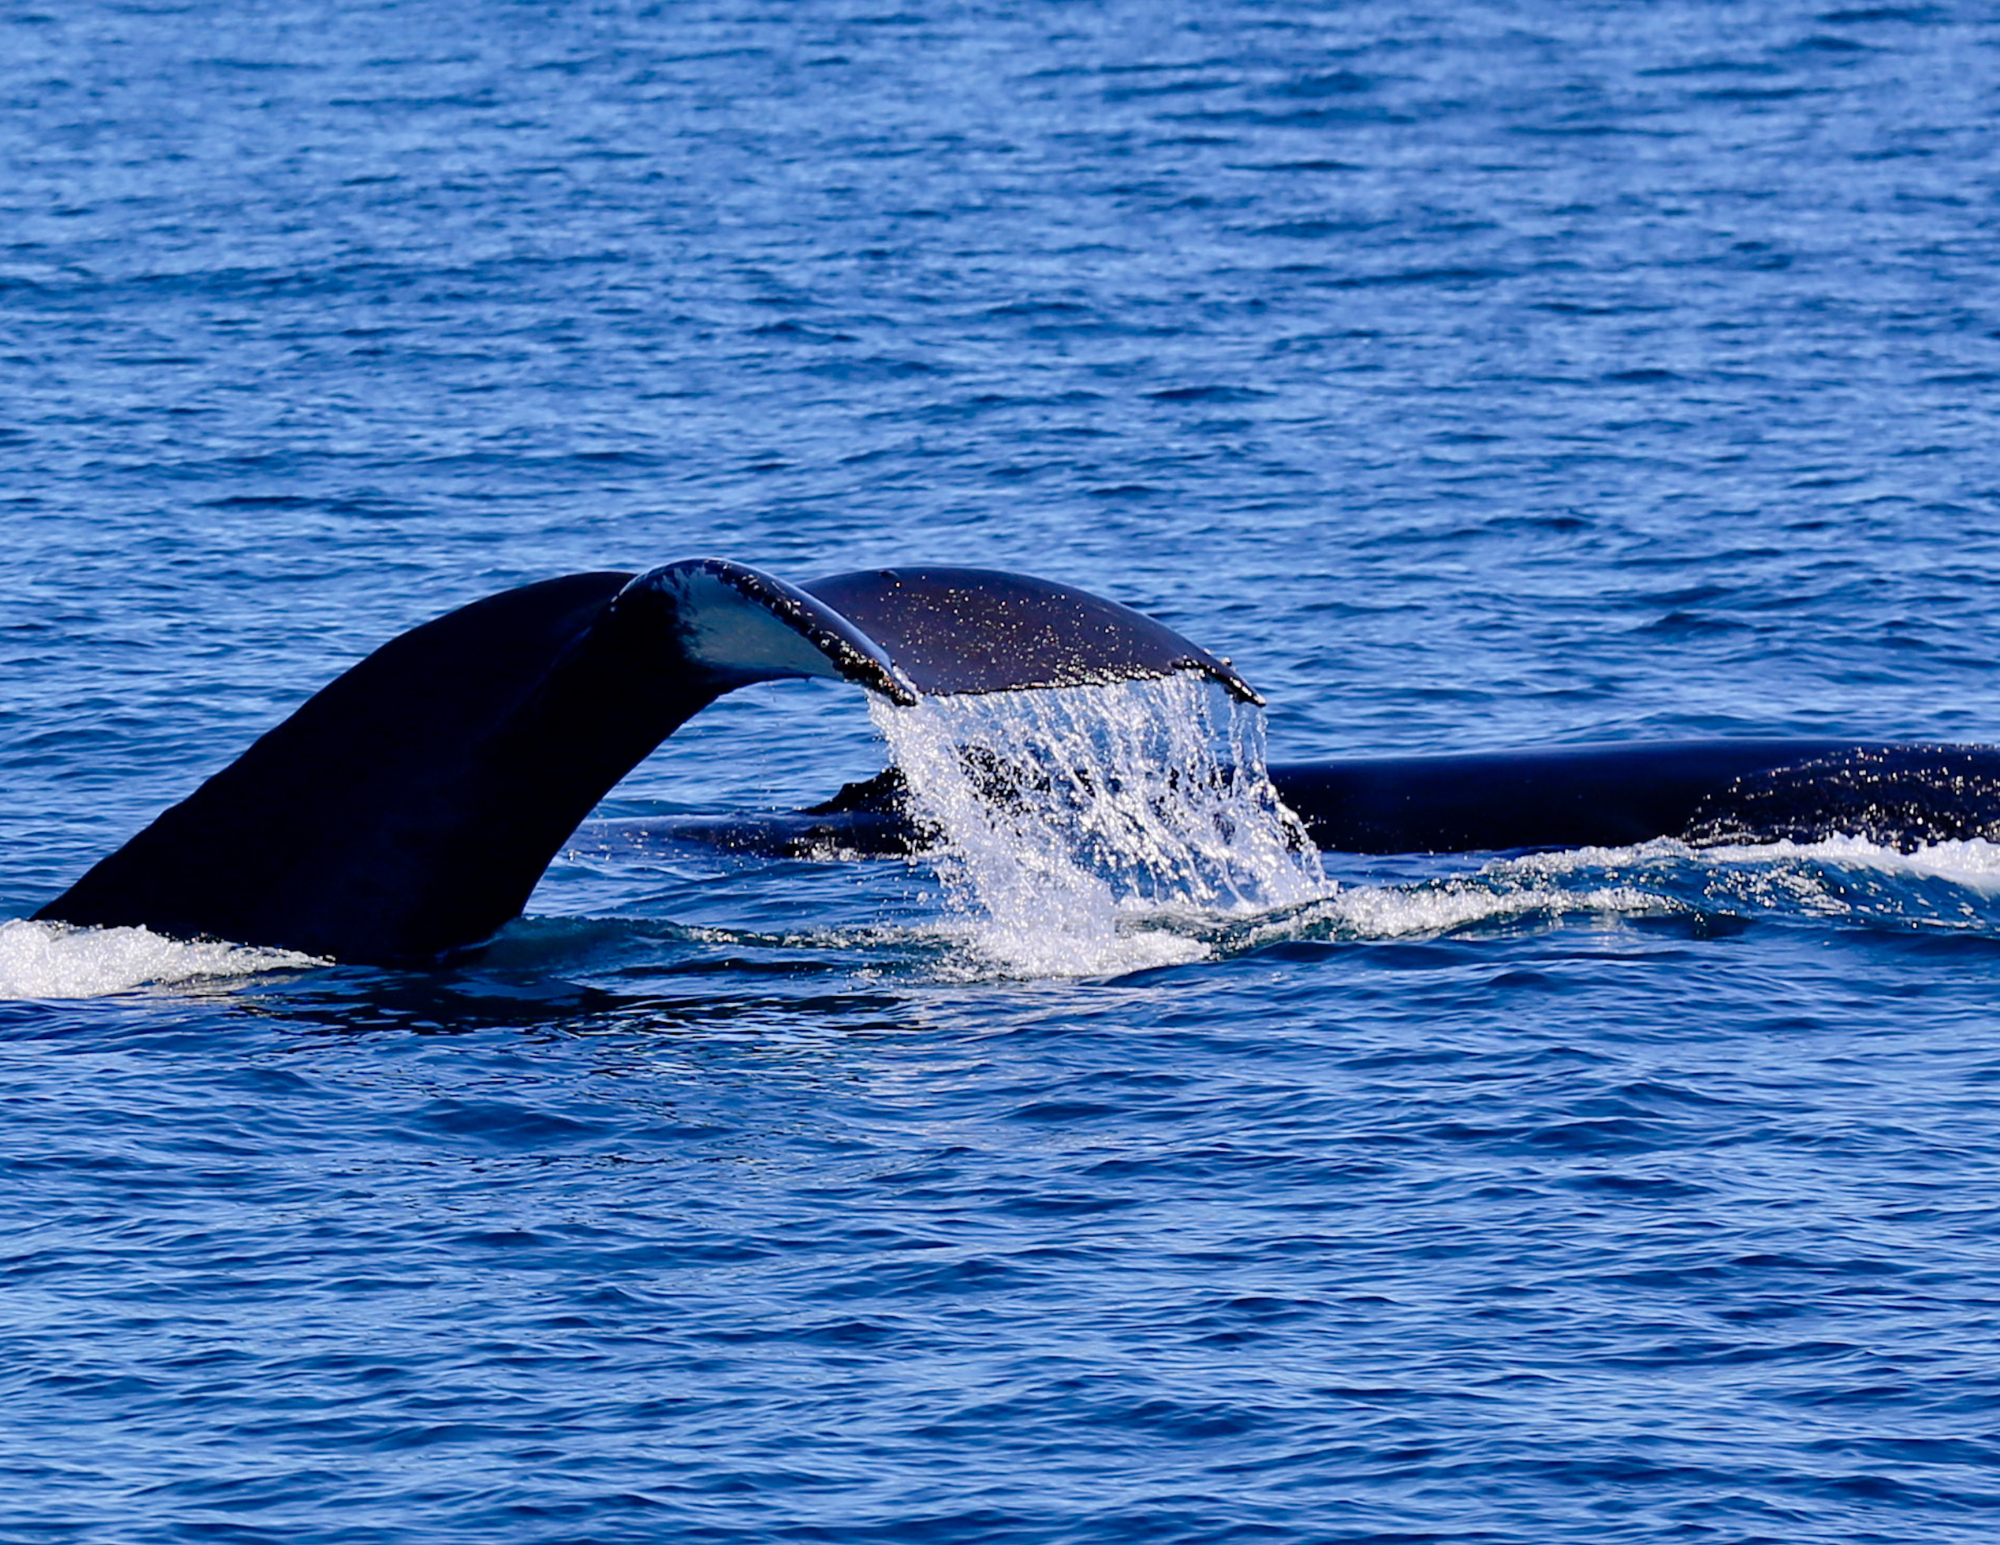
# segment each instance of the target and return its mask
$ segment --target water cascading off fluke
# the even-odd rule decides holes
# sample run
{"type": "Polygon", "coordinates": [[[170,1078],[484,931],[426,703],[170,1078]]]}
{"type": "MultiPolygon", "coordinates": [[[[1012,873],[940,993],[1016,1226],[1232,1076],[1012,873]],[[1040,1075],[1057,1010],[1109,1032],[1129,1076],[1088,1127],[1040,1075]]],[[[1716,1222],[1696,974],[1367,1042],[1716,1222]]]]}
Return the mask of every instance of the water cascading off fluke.
{"type": "Polygon", "coordinates": [[[1263,712],[1192,672],[1097,685],[928,697],[907,708],[872,699],[871,713],[905,779],[911,816],[935,836],[934,862],[950,906],[971,929],[980,952],[1037,974],[1100,973],[1201,956],[1208,946],[1172,925],[1296,906],[1327,894],[1317,854],[1300,823],[1281,803],[1264,769],[1263,712]]]}

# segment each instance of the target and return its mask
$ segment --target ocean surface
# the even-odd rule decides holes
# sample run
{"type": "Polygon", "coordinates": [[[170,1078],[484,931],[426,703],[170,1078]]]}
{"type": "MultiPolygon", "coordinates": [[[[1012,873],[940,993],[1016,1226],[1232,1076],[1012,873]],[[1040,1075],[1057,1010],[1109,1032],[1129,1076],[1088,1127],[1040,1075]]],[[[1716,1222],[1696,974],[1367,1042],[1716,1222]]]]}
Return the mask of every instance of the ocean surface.
{"type": "MultiPolygon", "coordinates": [[[[0,924],[0,1541],[12,1542],[939,1542],[1984,1545],[2000,1515],[2000,852],[1977,841],[1896,854],[1863,843],[1364,858],[1329,854],[1301,889],[1123,909],[1079,929],[1030,905],[994,909],[944,860],[776,859],[579,837],[501,938],[450,968],[402,973],[20,920],[378,643],[457,604],[547,575],[724,555],[789,579],[917,560],[1020,569],[1112,596],[1229,657],[1266,696],[1272,761],[1741,734],[2000,742],[2000,12],[1975,3],[1041,3],[20,0],[0,16],[0,924]]],[[[724,698],[621,784],[602,815],[738,815],[807,805],[884,765],[880,717],[853,687],[780,682],[724,698]]]]}

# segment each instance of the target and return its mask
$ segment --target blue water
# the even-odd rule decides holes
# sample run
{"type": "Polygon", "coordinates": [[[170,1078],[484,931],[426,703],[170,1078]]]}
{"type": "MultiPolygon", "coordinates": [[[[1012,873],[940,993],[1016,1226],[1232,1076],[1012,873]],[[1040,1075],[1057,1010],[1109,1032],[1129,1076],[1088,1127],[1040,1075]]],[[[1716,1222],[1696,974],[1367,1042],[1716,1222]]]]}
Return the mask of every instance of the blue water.
{"type": "MultiPolygon", "coordinates": [[[[2000,17],[1978,4],[911,4],[63,3],[0,18],[0,917],[24,917],[341,668],[407,626],[513,582],[718,553],[790,578],[915,559],[1021,568],[1116,597],[1229,656],[1269,698],[1272,759],[1740,733],[2000,741],[2000,17]]],[[[578,844],[494,948],[436,974],[298,966],[11,924],[0,935],[17,1000],[0,1003],[0,1536],[10,1541],[1012,1542],[1985,1542],[2000,1504],[2000,854],[1984,844],[1442,858],[1329,859],[1330,898],[1271,914],[1167,923],[1178,963],[994,954],[925,867],[578,844]]],[[[619,788],[607,815],[755,812],[818,800],[884,755],[854,689],[783,683],[718,703],[619,788]]]]}

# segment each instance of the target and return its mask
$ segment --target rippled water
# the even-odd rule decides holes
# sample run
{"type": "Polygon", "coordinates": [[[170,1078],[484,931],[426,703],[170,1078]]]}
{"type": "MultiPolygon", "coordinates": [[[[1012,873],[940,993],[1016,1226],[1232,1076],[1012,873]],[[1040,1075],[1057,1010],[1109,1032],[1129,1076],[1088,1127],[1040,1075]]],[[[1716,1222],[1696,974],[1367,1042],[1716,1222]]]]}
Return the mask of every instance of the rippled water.
{"type": "MultiPolygon", "coordinates": [[[[1995,18],[1976,5],[960,5],[78,4],[0,17],[0,666],[0,915],[21,919],[343,666],[414,622],[517,581],[718,553],[789,578],[915,560],[1018,568],[1112,595],[1230,657],[1269,699],[1272,759],[1739,733],[2000,741],[1995,18]]],[[[1267,908],[1126,918],[1117,959],[995,963],[931,864],[746,857],[581,837],[500,941],[451,971],[394,973],[0,922],[0,1157],[15,1218],[0,1252],[0,1533],[24,1540],[995,1541],[1984,1541],[1997,1497],[2000,857],[1979,842],[1895,855],[1863,844],[1326,860],[1332,892],[1267,908]]],[[[885,756],[853,689],[783,683],[719,702],[620,787],[605,815],[731,814],[811,804],[885,756]]]]}

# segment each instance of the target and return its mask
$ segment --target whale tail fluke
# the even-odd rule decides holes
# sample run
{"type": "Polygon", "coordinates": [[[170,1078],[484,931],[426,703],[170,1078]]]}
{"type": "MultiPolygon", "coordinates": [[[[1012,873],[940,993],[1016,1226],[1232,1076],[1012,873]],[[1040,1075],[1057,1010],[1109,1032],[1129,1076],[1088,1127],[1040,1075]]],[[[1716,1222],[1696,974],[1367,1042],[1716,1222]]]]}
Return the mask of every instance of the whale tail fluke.
{"type": "Polygon", "coordinates": [[[927,693],[986,692],[1202,670],[1242,696],[1255,696],[1230,667],[1139,613],[1066,586],[987,570],[931,569],[840,574],[800,588],[733,561],[698,558],[637,574],[607,571],[542,581],[478,601],[408,632],[359,662],[36,915],[79,925],[141,925],[178,937],[211,936],[356,962],[419,962],[482,940],[519,913],[552,857],[608,790],[682,723],[723,693],[759,680],[814,676],[848,680],[904,705],[927,693]]]}

